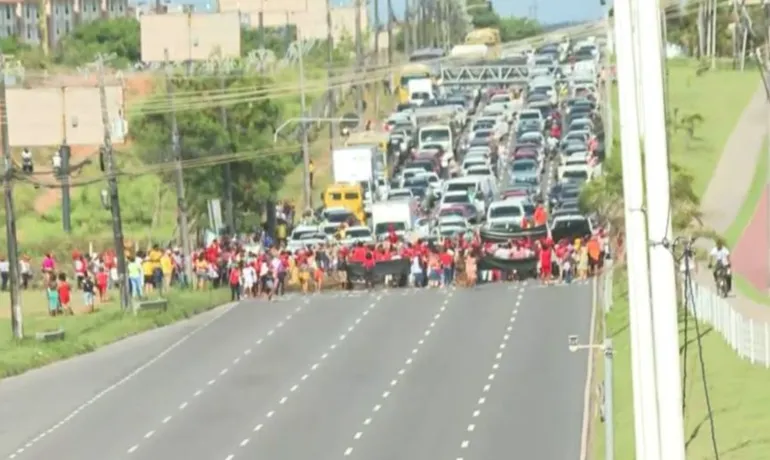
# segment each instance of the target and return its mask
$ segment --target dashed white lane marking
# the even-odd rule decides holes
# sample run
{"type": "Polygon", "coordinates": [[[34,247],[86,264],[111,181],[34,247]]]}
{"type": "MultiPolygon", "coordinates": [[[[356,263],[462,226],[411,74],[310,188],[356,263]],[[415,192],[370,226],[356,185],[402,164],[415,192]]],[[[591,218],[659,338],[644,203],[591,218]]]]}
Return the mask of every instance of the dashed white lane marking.
{"type": "MultiPolygon", "coordinates": [[[[300,377],[300,382],[295,383],[288,389],[289,393],[295,393],[300,387],[301,383],[307,380],[330,356],[332,352],[338,348],[342,343],[356,328],[361,322],[363,318],[367,317],[371,311],[377,307],[378,301],[382,299],[383,294],[377,296],[375,302],[371,303],[366,310],[363,311],[359,317],[355,319],[353,324],[346,328],[346,333],[337,336],[337,341],[332,343],[319,357],[319,360],[312,364],[309,370],[300,377]]],[[[252,431],[254,433],[260,432],[263,428],[268,419],[272,419],[276,415],[276,410],[270,410],[265,415],[266,420],[254,427],[252,431]]],[[[277,404],[281,405],[285,405],[290,397],[286,395],[281,397],[277,404]]],[[[241,440],[240,447],[245,447],[252,439],[250,436],[241,440]]],[[[229,454],[225,460],[232,460],[236,454],[229,454]]],[[[352,449],[344,455],[350,455],[352,449]]]]}
{"type": "MultiPolygon", "coordinates": [[[[491,371],[488,375],[485,383],[482,388],[482,395],[478,400],[470,418],[474,419],[474,423],[467,425],[466,430],[468,436],[476,430],[477,425],[475,421],[481,415],[483,407],[487,401],[487,395],[492,388],[492,384],[500,367],[500,362],[504,355],[504,351],[510,339],[512,327],[508,326],[502,336],[497,353],[495,353],[493,362],[491,366],[491,371]]],[[[523,297],[524,287],[521,287],[514,306],[511,311],[510,323],[514,322],[523,297]]],[[[465,438],[460,444],[460,449],[465,450],[470,446],[470,438],[465,438]]],[[[457,460],[463,460],[462,457],[458,457],[457,460]]]]}
{"type": "MultiPolygon", "coordinates": [[[[397,376],[390,381],[389,386],[390,390],[385,390],[381,395],[382,402],[375,404],[372,408],[372,414],[378,413],[382,409],[384,402],[392,395],[392,390],[398,385],[400,376],[404,375],[408,368],[413,364],[413,357],[408,357],[404,362],[404,366],[397,371],[397,376]]],[[[454,288],[450,288],[438,312],[434,316],[434,321],[430,322],[423,334],[426,337],[430,336],[432,331],[436,326],[447,306],[453,294],[454,288]]],[[[416,348],[412,349],[411,355],[417,354],[420,348],[424,343],[425,339],[420,339],[416,348]]],[[[356,432],[353,437],[353,441],[357,441],[363,437],[363,430],[356,432]]],[[[368,417],[362,422],[363,426],[369,426],[372,422],[372,417],[368,417]]],[[[353,447],[351,444],[344,452],[344,456],[349,456],[353,451],[353,447]]]]}
{"type": "MultiPolygon", "coordinates": [[[[286,315],[273,326],[273,328],[269,329],[265,336],[259,338],[254,341],[254,346],[258,347],[262,345],[267,337],[273,336],[277,330],[282,328],[309,304],[310,298],[305,298],[302,304],[293,309],[292,312],[286,315]]],[[[245,348],[241,355],[236,357],[232,360],[233,366],[238,365],[244,356],[248,356],[253,352],[253,348],[245,348]]],[[[229,372],[230,368],[226,367],[218,371],[218,377],[223,377],[229,372]]],[[[178,407],[179,412],[185,410],[189,404],[189,401],[183,401],[178,407]]],[[[217,382],[217,377],[209,379],[206,383],[208,387],[214,386],[217,382]]],[[[191,397],[196,398],[200,396],[204,393],[204,389],[197,389],[191,397]]],[[[171,415],[162,418],[161,425],[166,425],[172,419],[171,415]]],[[[138,443],[127,450],[129,454],[134,452],[139,448],[138,443]]],[[[149,436],[145,435],[145,439],[149,439],[156,431],[151,431],[149,436]]]]}
{"type": "Polygon", "coordinates": [[[235,307],[238,303],[229,303],[222,307],[220,312],[206,322],[185,335],[145,363],[138,367],[121,379],[101,391],[79,406],[71,412],[63,419],[39,434],[34,438],[26,442],[24,448],[19,448],[13,453],[9,455],[8,459],[13,459],[38,442],[71,420],[81,412],[105,397],[107,395],[128,382],[176,349],[195,335],[215,322],[223,317],[235,307]]]}

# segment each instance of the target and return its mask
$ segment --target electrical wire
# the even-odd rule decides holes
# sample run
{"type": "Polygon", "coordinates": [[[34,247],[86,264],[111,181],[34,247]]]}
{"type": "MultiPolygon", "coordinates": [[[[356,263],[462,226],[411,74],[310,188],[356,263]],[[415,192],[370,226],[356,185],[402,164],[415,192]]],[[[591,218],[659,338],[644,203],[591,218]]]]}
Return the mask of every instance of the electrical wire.
{"type": "Polygon", "coordinates": [[[714,417],[714,413],[707,377],[702,341],[702,335],[700,331],[700,326],[694,302],[694,295],[692,289],[693,282],[692,277],[692,267],[689,265],[693,258],[693,250],[691,246],[692,242],[688,241],[685,246],[684,255],[684,262],[685,268],[684,273],[685,309],[685,319],[688,315],[688,307],[692,305],[692,311],[695,328],[698,351],[699,362],[702,379],[705,400],[710,428],[710,435],[714,460],[719,460],[720,456],[718,447],[714,417]]]}
{"type": "MultiPolygon", "coordinates": [[[[184,160],[180,162],[183,169],[195,169],[260,158],[297,153],[301,147],[300,143],[272,149],[251,150],[184,160]]],[[[174,171],[178,166],[178,161],[165,161],[158,163],[144,165],[131,169],[123,169],[116,171],[115,176],[125,176],[136,177],[174,171]]],[[[57,181],[43,181],[35,179],[25,174],[15,174],[14,179],[20,182],[29,183],[35,186],[45,188],[58,189],[66,186],[57,181]]],[[[70,178],[67,185],[72,188],[90,185],[101,182],[107,179],[109,175],[104,173],[82,178],[70,178]]],[[[49,174],[55,174],[51,170],[49,174]]]]}

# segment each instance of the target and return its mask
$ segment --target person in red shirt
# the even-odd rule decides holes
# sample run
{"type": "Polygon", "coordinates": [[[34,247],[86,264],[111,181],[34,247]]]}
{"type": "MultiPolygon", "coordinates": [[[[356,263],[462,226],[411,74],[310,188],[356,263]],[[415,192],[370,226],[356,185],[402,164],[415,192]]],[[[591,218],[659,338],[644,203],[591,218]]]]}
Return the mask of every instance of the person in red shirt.
{"type": "Polygon", "coordinates": [[[546,225],[547,219],[547,214],[542,204],[538,204],[535,210],[533,218],[534,218],[534,223],[536,227],[540,227],[546,225]]]}
{"type": "Polygon", "coordinates": [[[102,267],[96,275],[95,278],[97,291],[99,296],[100,303],[103,303],[109,300],[107,292],[108,279],[108,275],[106,267],[102,267]]]}
{"type": "Polygon", "coordinates": [[[60,273],[58,277],[59,281],[57,285],[58,295],[59,293],[59,299],[62,311],[73,316],[74,314],[70,304],[71,302],[71,288],[69,284],[66,279],[66,273],[60,273]]]}
{"type": "Polygon", "coordinates": [[[550,284],[552,279],[552,254],[551,247],[546,244],[541,244],[539,253],[540,265],[540,274],[543,284],[550,284]]]}
{"type": "Polygon", "coordinates": [[[449,250],[450,249],[445,248],[439,255],[439,261],[441,265],[442,269],[442,286],[449,286],[453,281],[453,257],[449,250]]]}
{"type": "Polygon", "coordinates": [[[240,300],[241,296],[241,272],[243,265],[242,261],[238,266],[233,266],[230,270],[228,277],[229,281],[229,285],[231,290],[231,301],[236,301],[240,300]]]}
{"type": "Polygon", "coordinates": [[[362,243],[358,243],[351,252],[350,261],[356,263],[363,263],[367,252],[367,250],[362,243]]]}
{"type": "Polygon", "coordinates": [[[394,226],[393,224],[389,224],[388,227],[388,231],[387,240],[390,244],[394,245],[398,243],[399,239],[394,226]]]}
{"type": "Polygon", "coordinates": [[[520,224],[521,229],[524,230],[528,229],[530,228],[530,224],[529,219],[525,216],[523,217],[522,218],[520,224]]]}
{"type": "Polygon", "coordinates": [[[365,284],[368,289],[373,289],[374,285],[374,269],[376,265],[376,261],[374,251],[364,249],[364,257],[362,263],[363,267],[365,271],[365,284]]]}

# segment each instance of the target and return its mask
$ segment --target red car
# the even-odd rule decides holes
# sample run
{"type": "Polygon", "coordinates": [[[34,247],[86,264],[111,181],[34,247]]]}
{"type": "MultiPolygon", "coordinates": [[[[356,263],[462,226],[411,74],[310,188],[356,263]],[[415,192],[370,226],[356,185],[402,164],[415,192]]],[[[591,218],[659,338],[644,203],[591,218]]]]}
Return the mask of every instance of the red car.
{"type": "Polygon", "coordinates": [[[535,150],[529,149],[516,149],[511,156],[512,160],[525,159],[531,159],[538,160],[538,154],[535,150]]]}

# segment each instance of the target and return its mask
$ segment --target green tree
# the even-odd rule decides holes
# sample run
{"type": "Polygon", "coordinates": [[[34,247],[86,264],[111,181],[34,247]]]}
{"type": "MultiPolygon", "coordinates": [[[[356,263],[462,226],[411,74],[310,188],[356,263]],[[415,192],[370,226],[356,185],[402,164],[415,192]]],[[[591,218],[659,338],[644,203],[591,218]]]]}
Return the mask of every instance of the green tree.
{"type": "MultiPolygon", "coordinates": [[[[223,189],[222,164],[206,165],[206,158],[237,151],[241,160],[232,163],[232,177],[234,185],[234,207],[238,215],[259,212],[264,204],[281,186],[287,173],[295,166],[292,153],[275,154],[268,151],[274,147],[272,137],[275,121],[283,118],[282,107],[275,102],[268,99],[246,101],[227,105],[229,131],[225,130],[220,120],[220,107],[186,110],[183,95],[195,95],[196,100],[202,96],[218,94],[219,82],[218,77],[189,79],[175,78],[172,82],[180,97],[177,103],[180,109],[177,116],[182,158],[191,166],[185,169],[184,175],[188,191],[188,204],[192,211],[202,215],[206,213],[206,200],[213,198],[221,198],[223,189]],[[195,162],[205,164],[195,168],[195,162]],[[246,151],[254,154],[245,156],[246,151]]],[[[145,163],[156,164],[172,161],[170,119],[169,113],[157,113],[159,107],[167,108],[162,91],[148,100],[147,115],[140,110],[131,122],[135,138],[135,146],[145,163]]],[[[253,91],[275,83],[263,77],[252,75],[231,75],[227,77],[226,91],[231,94],[249,90],[253,91]]]]}
{"type": "Polygon", "coordinates": [[[519,40],[531,37],[539,34],[544,31],[540,23],[529,18],[515,17],[509,17],[501,20],[499,25],[500,29],[501,39],[503,42],[507,42],[519,40]]]}
{"type": "Polygon", "coordinates": [[[119,68],[141,60],[140,33],[140,24],[135,18],[117,18],[113,19],[87,22],[79,26],[69,35],[63,39],[56,50],[54,58],[57,63],[75,66],[94,61],[95,56],[100,53],[116,55],[116,61],[112,64],[119,68]]]}

